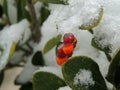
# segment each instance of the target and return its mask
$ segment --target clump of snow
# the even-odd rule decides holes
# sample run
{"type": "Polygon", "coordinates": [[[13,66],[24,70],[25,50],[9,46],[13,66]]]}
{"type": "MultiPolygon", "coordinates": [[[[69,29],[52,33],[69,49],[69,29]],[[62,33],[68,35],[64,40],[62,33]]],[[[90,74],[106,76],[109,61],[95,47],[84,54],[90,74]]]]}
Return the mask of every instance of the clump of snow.
{"type": "Polygon", "coordinates": [[[25,37],[22,37],[24,36],[24,32],[26,36],[25,36],[27,39],[30,35],[29,29],[30,31],[29,26],[29,22],[25,19],[23,20],[20,22],[16,24],[14,24],[10,26],[4,28],[0,33],[0,41],[4,41],[5,42],[10,41],[14,41],[12,42],[18,43],[19,41],[20,40],[25,37]],[[26,32],[27,31],[29,32],[26,32]]]}
{"type": "Polygon", "coordinates": [[[77,88],[78,85],[80,85],[86,88],[87,90],[89,86],[94,86],[95,82],[93,79],[91,71],[83,69],[83,71],[81,68],[74,78],[74,84],[77,88]]]}
{"type": "Polygon", "coordinates": [[[54,67],[50,66],[43,66],[45,67],[41,67],[35,72],[40,72],[40,71],[53,73],[54,74],[61,78],[63,78],[61,71],[61,69],[59,68],[54,67]]]}
{"type": "Polygon", "coordinates": [[[24,68],[16,79],[16,83],[25,84],[31,80],[35,71],[39,68],[39,67],[32,65],[31,61],[32,59],[32,55],[26,58],[27,60],[26,64],[25,64],[24,68]]]}
{"type": "Polygon", "coordinates": [[[69,87],[67,86],[63,87],[61,87],[57,90],[73,90],[69,87]]]}
{"type": "Polygon", "coordinates": [[[83,24],[91,25],[89,24],[93,23],[94,20],[98,19],[99,14],[101,10],[103,4],[103,0],[100,1],[96,0],[92,1],[94,0],[81,0],[73,1],[75,0],[70,0],[68,1],[69,5],[56,7],[56,10],[55,8],[53,12],[52,10],[52,15],[56,15],[55,16],[57,15],[57,17],[53,17],[56,19],[56,22],[55,22],[58,26],[58,30],[61,32],[69,32],[73,30],[74,30],[75,27],[77,27],[77,28],[83,24]]]}

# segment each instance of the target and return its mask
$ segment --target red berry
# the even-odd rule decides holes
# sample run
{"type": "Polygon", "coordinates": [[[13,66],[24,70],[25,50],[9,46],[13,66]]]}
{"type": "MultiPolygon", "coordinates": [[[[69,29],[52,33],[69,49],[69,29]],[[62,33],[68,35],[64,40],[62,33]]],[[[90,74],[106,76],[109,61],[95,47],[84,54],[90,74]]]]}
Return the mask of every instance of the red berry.
{"type": "Polygon", "coordinates": [[[68,44],[70,45],[65,45],[63,48],[64,53],[68,56],[70,57],[72,55],[74,48],[74,44],[68,44]]]}
{"type": "Polygon", "coordinates": [[[63,50],[64,44],[63,43],[61,44],[57,47],[57,56],[62,58],[66,56],[63,50]]]}
{"type": "Polygon", "coordinates": [[[71,33],[66,33],[63,38],[64,45],[65,44],[70,44],[74,42],[75,38],[73,34],[71,33]]]}
{"type": "Polygon", "coordinates": [[[68,57],[67,56],[63,58],[57,57],[56,56],[56,61],[58,65],[62,65],[64,63],[68,60],[68,57]]]}

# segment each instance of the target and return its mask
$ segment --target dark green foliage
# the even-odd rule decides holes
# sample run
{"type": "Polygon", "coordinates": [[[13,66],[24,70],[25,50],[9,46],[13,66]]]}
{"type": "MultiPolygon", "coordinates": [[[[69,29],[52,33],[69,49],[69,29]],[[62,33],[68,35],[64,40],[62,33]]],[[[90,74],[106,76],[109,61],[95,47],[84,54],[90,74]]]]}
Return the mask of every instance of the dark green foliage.
{"type": "Polygon", "coordinates": [[[19,90],[33,90],[33,87],[31,82],[30,82],[26,84],[21,86],[19,90]]]}
{"type": "Polygon", "coordinates": [[[36,72],[33,77],[33,90],[57,90],[58,88],[66,85],[64,81],[62,79],[55,75],[51,73],[47,72],[36,72]]]}
{"type": "Polygon", "coordinates": [[[26,0],[16,0],[16,4],[17,8],[16,6],[17,10],[17,20],[18,22],[22,20],[24,18],[28,19],[29,21],[30,19],[30,17],[28,11],[27,12],[25,8],[26,4],[26,0]]]}
{"type": "Polygon", "coordinates": [[[101,74],[98,66],[97,63],[96,63],[90,58],[83,56],[78,56],[71,58],[64,64],[63,64],[62,68],[62,72],[66,82],[72,89],[73,90],[107,90],[107,88],[104,80],[101,74]],[[86,86],[89,88],[87,88],[83,85],[79,83],[80,84],[76,86],[74,83],[74,78],[76,75],[80,70],[87,70],[91,72],[92,73],[92,77],[95,83],[94,85],[90,85],[86,86]]]}
{"type": "Polygon", "coordinates": [[[50,14],[50,10],[48,9],[48,5],[44,4],[42,8],[41,9],[41,13],[40,11],[41,15],[40,19],[41,23],[40,21],[41,24],[41,26],[46,19],[47,19],[50,14]]]}
{"type": "Polygon", "coordinates": [[[7,0],[4,0],[3,5],[3,9],[6,16],[8,17],[8,4],[7,0]]]}
{"type": "Polygon", "coordinates": [[[120,49],[117,51],[116,51],[115,55],[114,55],[112,60],[111,61],[109,68],[108,73],[106,77],[106,79],[110,82],[118,89],[120,89],[120,49]]]}
{"type": "Polygon", "coordinates": [[[63,4],[67,5],[69,3],[67,1],[69,0],[37,0],[44,3],[50,3],[59,4],[63,4]]]}
{"type": "Polygon", "coordinates": [[[32,64],[38,66],[43,66],[44,64],[43,56],[42,55],[41,51],[37,51],[34,55],[32,59],[32,64]]]}
{"type": "Polygon", "coordinates": [[[2,17],[3,13],[3,9],[1,5],[0,6],[0,19],[2,17]]]}
{"type": "Polygon", "coordinates": [[[4,70],[0,71],[0,87],[4,78],[4,71],[2,71],[4,70]]]}
{"type": "Polygon", "coordinates": [[[0,24],[0,30],[2,30],[5,25],[1,23],[0,24]]]}

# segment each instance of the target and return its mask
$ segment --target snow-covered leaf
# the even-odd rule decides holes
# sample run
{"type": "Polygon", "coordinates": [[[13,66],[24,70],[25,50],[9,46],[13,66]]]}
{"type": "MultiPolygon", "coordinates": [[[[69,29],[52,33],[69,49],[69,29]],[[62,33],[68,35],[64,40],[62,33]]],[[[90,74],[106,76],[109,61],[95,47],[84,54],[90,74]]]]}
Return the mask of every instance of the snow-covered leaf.
{"type": "Polygon", "coordinates": [[[45,45],[43,50],[43,54],[45,54],[55,46],[60,42],[61,38],[62,35],[60,34],[58,35],[57,36],[50,39],[45,45]]]}
{"type": "Polygon", "coordinates": [[[118,49],[114,55],[112,61],[111,59],[111,63],[109,67],[108,73],[106,77],[107,80],[111,83],[118,89],[120,89],[120,49],[118,49]]]}
{"type": "Polygon", "coordinates": [[[40,71],[42,72],[36,72],[33,77],[33,90],[49,90],[47,89],[52,90],[57,90],[58,88],[66,85],[64,81],[62,79],[55,75],[51,73],[43,71],[44,72],[40,71]]]}
{"type": "Polygon", "coordinates": [[[87,30],[89,30],[97,26],[100,22],[102,18],[103,14],[103,9],[102,6],[98,12],[95,12],[99,14],[95,16],[97,17],[92,17],[89,19],[87,20],[89,21],[84,22],[80,27],[80,29],[87,30]]]}
{"type": "Polygon", "coordinates": [[[105,46],[106,47],[101,46],[100,42],[99,44],[100,40],[97,40],[97,38],[93,38],[91,42],[91,45],[94,47],[107,53],[110,53],[111,51],[111,45],[105,46]]]}
{"type": "Polygon", "coordinates": [[[48,3],[61,4],[65,4],[65,5],[69,3],[67,1],[69,0],[37,0],[44,3],[48,3]]]}
{"type": "Polygon", "coordinates": [[[10,58],[13,54],[15,50],[16,45],[15,44],[14,42],[10,42],[2,43],[1,41],[0,46],[0,71],[6,66],[10,58]]]}
{"type": "Polygon", "coordinates": [[[98,66],[97,63],[96,63],[90,58],[83,56],[78,56],[71,58],[64,64],[63,63],[62,69],[63,77],[64,77],[67,84],[74,90],[107,90],[107,88],[104,80],[101,74],[98,66]]]}

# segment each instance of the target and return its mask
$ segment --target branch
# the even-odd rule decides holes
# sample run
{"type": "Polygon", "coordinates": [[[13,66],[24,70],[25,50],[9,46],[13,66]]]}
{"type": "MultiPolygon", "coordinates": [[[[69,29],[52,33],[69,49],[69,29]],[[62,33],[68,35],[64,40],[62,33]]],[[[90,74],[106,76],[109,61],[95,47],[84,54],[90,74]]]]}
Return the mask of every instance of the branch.
{"type": "Polygon", "coordinates": [[[36,16],[35,9],[32,3],[32,0],[27,0],[27,4],[29,11],[30,17],[31,15],[32,27],[32,39],[35,40],[33,41],[38,43],[40,40],[41,34],[40,29],[40,25],[38,21],[36,16]]]}

